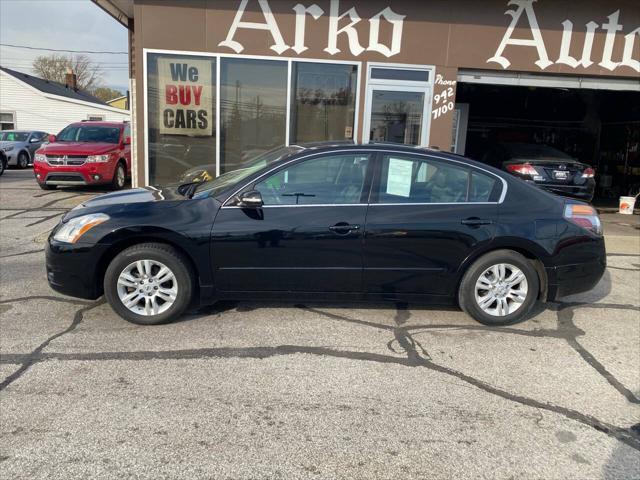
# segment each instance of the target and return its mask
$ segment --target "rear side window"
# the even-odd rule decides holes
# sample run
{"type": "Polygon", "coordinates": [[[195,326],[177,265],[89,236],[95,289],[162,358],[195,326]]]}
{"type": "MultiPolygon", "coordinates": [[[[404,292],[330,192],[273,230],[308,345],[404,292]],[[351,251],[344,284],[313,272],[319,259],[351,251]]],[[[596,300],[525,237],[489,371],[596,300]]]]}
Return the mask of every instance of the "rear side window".
{"type": "Polygon", "coordinates": [[[469,190],[469,202],[485,202],[494,201],[499,193],[497,190],[499,190],[498,180],[494,177],[473,171],[471,175],[471,182],[469,190]]]}
{"type": "Polygon", "coordinates": [[[400,155],[384,155],[380,181],[378,182],[377,203],[422,203],[426,204],[476,202],[484,202],[495,201],[499,195],[498,181],[493,177],[474,171],[464,166],[422,158],[409,157],[400,155]]]}

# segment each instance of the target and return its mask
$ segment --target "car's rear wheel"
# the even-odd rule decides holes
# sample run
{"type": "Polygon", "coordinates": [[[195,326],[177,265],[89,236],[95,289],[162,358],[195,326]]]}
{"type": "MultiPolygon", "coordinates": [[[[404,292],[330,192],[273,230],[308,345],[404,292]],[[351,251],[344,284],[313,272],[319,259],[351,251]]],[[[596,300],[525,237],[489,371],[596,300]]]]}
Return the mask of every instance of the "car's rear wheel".
{"type": "Polygon", "coordinates": [[[119,162],[114,173],[111,186],[112,190],[120,190],[125,187],[126,177],[126,170],[124,164],[121,162],[119,162]]]}
{"type": "Polygon", "coordinates": [[[504,325],[517,322],[525,318],[536,301],[539,291],[539,281],[537,272],[530,262],[522,255],[512,250],[500,250],[486,254],[471,265],[465,274],[460,285],[458,297],[460,307],[467,313],[479,322],[489,325],[504,325]]]}
{"type": "Polygon", "coordinates": [[[43,190],[54,190],[58,187],[55,185],[50,185],[42,183],[38,183],[39,187],[43,190]]]}
{"type": "Polygon", "coordinates": [[[152,325],[165,323],[176,319],[186,310],[192,299],[194,282],[187,259],[175,249],[167,245],[155,243],[146,243],[129,247],[116,256],[107,268],[104,280],[104,289],[107,300],[116,313],[126,320],[137,324],[152,325]]]}
{"type": "Polygon", "coordinates": [[[20,169],[24,169],[28,167],[29,163],[29,156],[24,152],[19,152],[17,160],[17,164],[20,169]]]}

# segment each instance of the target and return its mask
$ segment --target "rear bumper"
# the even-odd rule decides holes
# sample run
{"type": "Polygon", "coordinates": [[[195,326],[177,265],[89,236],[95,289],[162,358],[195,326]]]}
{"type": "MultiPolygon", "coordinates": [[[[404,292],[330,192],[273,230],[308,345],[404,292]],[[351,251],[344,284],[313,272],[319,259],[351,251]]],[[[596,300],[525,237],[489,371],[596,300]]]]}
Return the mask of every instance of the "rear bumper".
{"type": "Polygon", "coordinates": [[[593,198],[595,190],[595,182],[591,180],[584,185],[557,185],[536,183],[537,186],[545,190],[558,195],[570,197],[590,202],[593,198]]]}
{"type": "Polygon", "coordinates": [[[603,255],[589,262],[546,268],[548,283],[547,301],[554,301],[566,296],[585,292],[594,288],[598,283],[604,274],[606,267],[606,256],[603,251],[603,255]]]}
{"type": "Polygon", "coordinates": [[[47,280],[51,288],[62,294],[74,297],[94,300],[102,294],[102,289],[96,278],[97,259],[101,257],[103,246],[99,245],[91,246],[61,243],[49,240],[45,248],[47,280]]]}

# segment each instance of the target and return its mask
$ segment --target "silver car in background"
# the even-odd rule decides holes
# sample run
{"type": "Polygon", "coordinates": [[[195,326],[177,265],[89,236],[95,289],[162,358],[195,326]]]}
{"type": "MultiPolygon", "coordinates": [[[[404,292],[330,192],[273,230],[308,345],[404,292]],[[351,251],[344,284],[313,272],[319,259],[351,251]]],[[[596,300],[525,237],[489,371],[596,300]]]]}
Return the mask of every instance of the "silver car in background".
{"type": "Polygon", "coordinates": [[[42,144],[48,141],[48,133],[40,131],[4,130],[0,132],[0,151],[4,157],[5,166],[17,166],[20,168],[26,168],[33,163],[33,159],[36,151],[42,146],[42,144]]]}

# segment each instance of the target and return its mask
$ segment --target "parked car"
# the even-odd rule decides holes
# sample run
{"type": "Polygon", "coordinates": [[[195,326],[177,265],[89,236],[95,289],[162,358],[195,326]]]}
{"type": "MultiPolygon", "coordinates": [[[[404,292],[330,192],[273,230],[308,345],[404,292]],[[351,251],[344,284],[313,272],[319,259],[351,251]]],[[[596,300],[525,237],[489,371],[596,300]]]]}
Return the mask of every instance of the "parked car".
{"type": "Polygon", "coordinates": [[[55,189],[59,186],[76,186],[109,184],[113,190],[122,189],[131,172],[130,129],[128,122],[85,121],[69,125],[56,136],[49,136],[49,142],[35,153],[34,171],[39,187],[45,190],[55,189]]]}
{"type": "Polygon", "coordinates": [[[0,133],[0,148],[6,160],[6,166],[17,166],[22,169],[27,168],[33,161],[34,154],[47,140],[48,136],[46,132],[38,131],[5,130],[0,133]]]}
{"type": "Polygon", "coordinates": [[[546,190],[559,195],[580,199],[589,202],[593,199],[595,188],[595,171],[590,165],[584,164],[555,148],[541,144],[513,143],[504,143],[493,146],[483,157],[482,162],[506,171],[526,181],[531,182],[546,190]]]}
{"type": "Polygon", "coordinates": [[[147,187],[92,198],[66,214],[50,235],[46,249],[46,268],[49,284],[60,293],[93,300],[104,293],[112,308],[124,319],[141,324],[156,324],[176,319],[188,308],[222,299],[361,300],[416,301],[458,305],[475,319],[490,326],[523,320],[536,301],[552,301],[561,296],[589,290],[599,281],[605,269],[605,247],[598,215],[589,204],[552,195],[499,170],[458,156],[411,147],[370,144],[366,145],[306,147],[290,146],[264,155],[213,180],[168,187],[147,187]]]}

